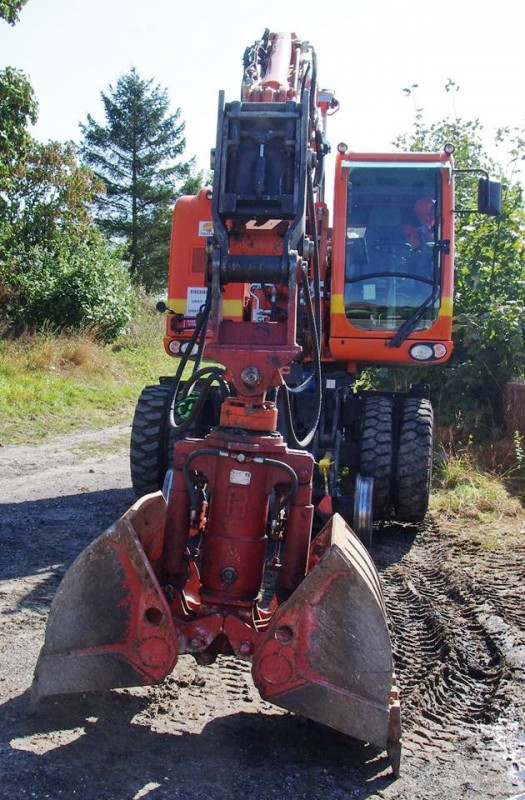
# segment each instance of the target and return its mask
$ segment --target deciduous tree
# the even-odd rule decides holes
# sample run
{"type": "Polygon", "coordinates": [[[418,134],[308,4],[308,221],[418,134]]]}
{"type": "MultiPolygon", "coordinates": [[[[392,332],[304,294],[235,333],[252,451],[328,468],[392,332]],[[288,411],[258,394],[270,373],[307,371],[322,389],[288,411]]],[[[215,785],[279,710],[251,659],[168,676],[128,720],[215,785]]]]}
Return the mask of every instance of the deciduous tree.
{"type": "MultiPolygon", "coordinates": [[[[78,163],[74,145],[55,142],[42,144],[32,139],[27,126],[37,120],[37,105],[31,85],[21,72],[9,67],[0,72],[0,318],[2,333],[20,329],[37,329],[43,326],[57,328],[90,326],[104,339],[114,338],[128,322],[134,298],[127,271],[114,247],[110,247],[94,224],[89,210],[94,194],[101,186],[89,168],[78,163]]],[[[0,0],[0,16],[13,25],[25,1],[0,0]]]]}
{"type": "Polygon", "coordinates": [[[33,141],[10,178],[9,189],[3,193],[0,232],[0,315],[11,330],[36,330],[44,326],[57,329],[90,326],[103,339],[110,340],[123,330],[129,320],[134,302],[129,276],[118,252],[107,244],[102,234],[94,225],[88,208],[99,186],[90,169],[78,162],[73,145],[54,142],[43,144],[33,141]]]}
{"type": "Polygon", "coordinates": [[[24,157],[26,152],[32,141],[27,129],[28,124],[36,122],[37,114],[37,105],[31,85],[23,73],[10,67],[0,71],[0,191],[5,191],[8,187],[12,176],[16,171],[17,165],[24,157]]]}
{"type": "MultiPolygon", "coordinates": [[[[455,145],[455,166],[460,169],[482,169],[498,176],[503,182],[503,210],[498,219],[474,214],[457,214],[455,266],[456,272],[454,332],[455,349],[449,365],[429,370],[423,379],[432,383],[436,397],[441,397],[442,418],[451,423],[456,416],[470,428],[477,427],[485,432],[500,430],[502,421],[501,395],[504,384],[513,376],[525,376],[525,216],[523,187],[516,179],[516,165],[525,158],[525,138],[523,130],[500,129],[496,137],[496,143],[505,146],[507,166],[498,164],[488,156],[483,140],[483,126],[479,120],[447,119],[427,124],[421,109],[416,109],[413,130],[397,139],[395,144],[402,150],[439,151],[447,141],[455,145]]],[[[475,179],[457,175],[456,209],[466,209],[475,206],[475,179]]],[[[458,86],[449,80],[447,90],[457,92],[458,86]]]]}
{"type": "Polygon", "coordinates": [[[9,24],[14,25],[18,20],[20,11],[27,2],[27,0],[0,0],[0,17],[7,21],[9,24]]]}

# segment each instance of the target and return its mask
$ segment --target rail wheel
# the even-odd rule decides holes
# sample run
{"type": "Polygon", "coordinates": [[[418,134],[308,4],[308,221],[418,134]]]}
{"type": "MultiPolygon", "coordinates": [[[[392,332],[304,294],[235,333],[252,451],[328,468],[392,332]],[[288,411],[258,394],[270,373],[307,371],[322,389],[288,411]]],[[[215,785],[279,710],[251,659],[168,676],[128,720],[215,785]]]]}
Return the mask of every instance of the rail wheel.
{"type": "Polygon", "coordinates": [[[365,397],[360,442],[360,472],[363,477],[370,477],[374,479],[372,505],[374,520],[388,519],[390,515],[392,474],[393,470],[393,402],[390,397],[379,395],[373,395],[365,397]]]}
{"type": "Polygon", "coordinates": [[[359,473],[356,477],[355,492],[353,511],[353,523],[352,525],[354,532],[369,551],[372,545],[373,529],[372,499],[373,497],[373,479],[369,477],[364,479],[359,473]]]}
{"type": "Polygon", "coordinates": [[[409,397],[404,401],[400,427],[395,480],[396,488],[394,502],[396,519],[405,522],[419,522],[423,520],[428,510],[433,454],[433,410],[429,399],[409,397]]]}

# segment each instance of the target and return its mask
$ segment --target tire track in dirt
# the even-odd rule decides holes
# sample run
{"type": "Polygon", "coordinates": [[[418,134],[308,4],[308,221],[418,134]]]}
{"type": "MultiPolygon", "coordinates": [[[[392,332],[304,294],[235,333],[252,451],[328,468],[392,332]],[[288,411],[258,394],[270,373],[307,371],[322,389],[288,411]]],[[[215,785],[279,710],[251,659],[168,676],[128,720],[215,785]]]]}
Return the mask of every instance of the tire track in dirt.
{"type": "MultiPolygon", "coordinates": [[[[501,581],[501,576],[515,571],[516,553],[515,548],[492,552],[471,545],[466,551],[457,537],[447,535],[430,522],[419,528],[413,541],[400,558],[392,562],[389,549],[397,543],[401,549],[408,530],[392,526],[379,534],[375,556],[382,573],[384,593],[390,620],[394,654],[403,710],[405,747],[410,751],[417,744],[422,761],[453,749],[453,739],[483,723],[493,722],[504,712],[508,703],[505,688],[509,667],[520,669],[525,667],[524,615],[518,586],[501,581]]],[[[516,545],[523,552],[523,544],[516,545]]]]}

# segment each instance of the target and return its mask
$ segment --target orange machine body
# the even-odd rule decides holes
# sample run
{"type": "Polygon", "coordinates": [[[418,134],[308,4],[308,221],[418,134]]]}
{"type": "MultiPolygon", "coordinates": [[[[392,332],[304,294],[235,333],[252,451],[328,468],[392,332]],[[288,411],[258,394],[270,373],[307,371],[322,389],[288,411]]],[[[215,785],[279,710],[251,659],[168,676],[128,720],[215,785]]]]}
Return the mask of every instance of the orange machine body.
{"type": "Polygon", "coordinates": [[[332,235],[329,349],[334,360],[348,362],[350,371],[358,364],[426,366],[445,362],[452,353],[451,330],[452,326],[454,227],[454,189],[451,157],[445,153],[346,153],[338,153],[334,194],[334,219],[332,235]],[[412,330],[394,347],[391,342],[402,325],[422,307],[433,291],[434,297],[412,330]],[[431,346],[430,358],[419,360],[410,354],[418,343],[431,346]]]}
{"type": "MultiPolygon", "coordinates": [[[[207,239],[213,235],[213,227],[211,209],[211,187],[204,187],[196,196],[184,196],[178,199],[173,210],[168,279],[168,298],[167,305],[170,312],[167,317],[164,345],[168,355],[178,355],[191,336],[195,328],[197,315],[205,301],[207,281],[207,239]]],[[[223,318],[237,322],[242,321],[249,295],[247,284],[230,284],[224,289],[222,307],[223,318]]]]}
{"type": "MultiPolygon", "coordinates": [[[[324,203],[315,204],[320,234],[320,274],[323,290],[324,318],[328,320],[322,354],[323,360],[346,363],[349,373],[364,364],[427,366],[446,362],[453,351],[451,338],[454,273],[454,189],[451,157],[445,153],[338,153],[335,176],[333,227],[329,227],[329,211],[324,203]],[[420,310],[420,316],[396,343],[395,336],[420,310]],[[427,353],[426,358],[414,357],[413,353],[427,353]]],[[[208,281],[207,241],[213,234],[210,187],[206,187],[195,196],[179,198],[174,209],[170,255],[168,309],[165,347],[170,356],[179,354],[195,328],[197,314],[205,300],[208,281]]],[[[233,322],[270,322],[272,285],[231,282],[222,289],[222,319],[233,322]]],[[[259,256],[279,254],[287,224],[244,220],[229,232],[231,253],[259,256]]],[[[273,303],[283,307],[287,303],[281,289],[273,303]]]]}

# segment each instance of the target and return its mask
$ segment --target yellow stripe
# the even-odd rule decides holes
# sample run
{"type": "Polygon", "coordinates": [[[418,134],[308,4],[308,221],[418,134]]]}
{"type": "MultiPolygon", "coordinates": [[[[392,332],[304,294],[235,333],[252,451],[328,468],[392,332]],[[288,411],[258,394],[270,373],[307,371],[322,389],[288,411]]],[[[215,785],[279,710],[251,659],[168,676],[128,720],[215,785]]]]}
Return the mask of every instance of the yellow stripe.
{"type": "Polygon", "coordinates": [[[243,312],[243,302],[240,300],[228,300],[224,299],[222,305],[222,312],[223,316],[234,317],[241,317],[243,312]]]}
{"type": "Polygon", "coordinates": [[[338,313],[345,314],[344,300],[343,295],[333,294],[331,300],[331,313],[338,313]]]}
{"type": "MultiPolygon", "coordinates": [[[[242,316],[243,310],[243,304],[242,300],[223,300],[222,309],[223,315],[233,317],[238,316],[242,316]]],[[[167,302],[168,308],[175,313],[186,314],[187,304],[186,299],[170,298],[167,302]]]]}
{"type": "Polygon", "coordinates": [[[441,305],[439,313],[439,317],[452,317],[453,303],[452,298],[446,297],[442,297],[441,301],[441,305]]]}
{"type": "Polygon", "coordinates": [[[168,308],[175,313],[180,314],[186,314],[186,299],[176,299],[170,298],[167,302],[168,308]]]}

